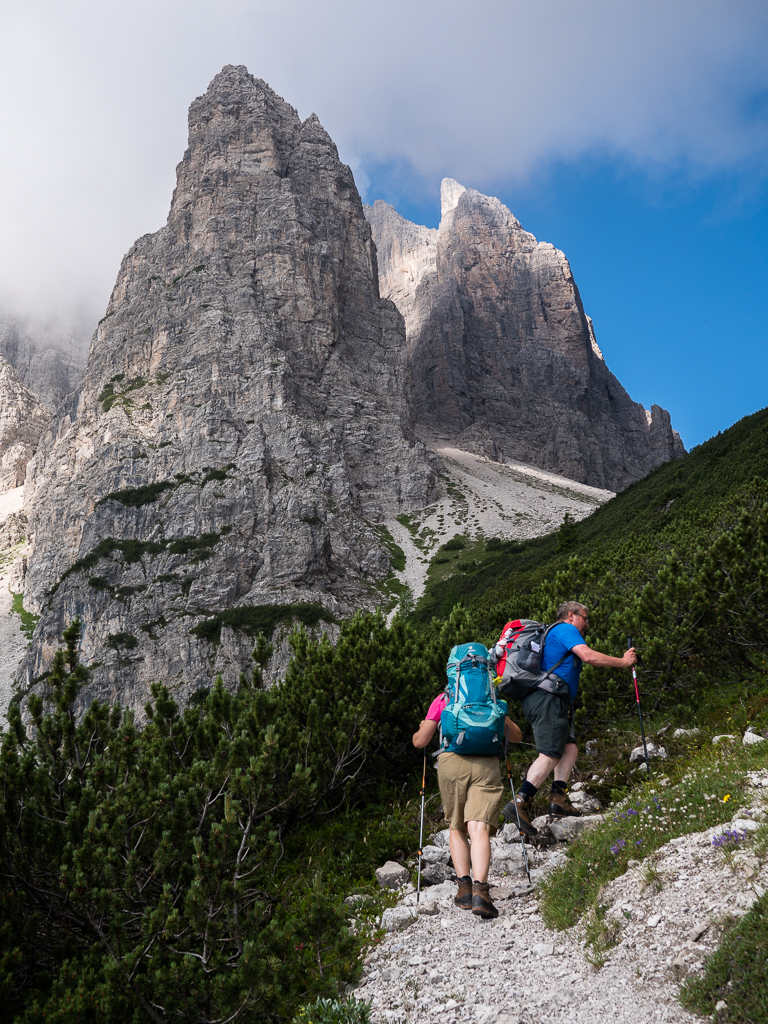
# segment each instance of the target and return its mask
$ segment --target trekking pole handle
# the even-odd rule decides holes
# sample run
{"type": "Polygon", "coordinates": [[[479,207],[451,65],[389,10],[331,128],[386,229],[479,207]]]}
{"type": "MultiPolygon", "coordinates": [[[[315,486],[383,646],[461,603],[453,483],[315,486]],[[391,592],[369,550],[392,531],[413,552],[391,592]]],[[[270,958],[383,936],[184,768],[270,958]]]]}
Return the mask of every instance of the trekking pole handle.
{"type": "MultiPolygon", "coordinates": [[[[634,684],[636,695],[636,701],[639,708],[640,702],[639,689],[638,687],[636,670],[634,664],[632,667],[632,676],[634,684]]],[[[632,648],[632,639],[631,635],[627,635],[627,648],[628,650],[632,648]]]]}

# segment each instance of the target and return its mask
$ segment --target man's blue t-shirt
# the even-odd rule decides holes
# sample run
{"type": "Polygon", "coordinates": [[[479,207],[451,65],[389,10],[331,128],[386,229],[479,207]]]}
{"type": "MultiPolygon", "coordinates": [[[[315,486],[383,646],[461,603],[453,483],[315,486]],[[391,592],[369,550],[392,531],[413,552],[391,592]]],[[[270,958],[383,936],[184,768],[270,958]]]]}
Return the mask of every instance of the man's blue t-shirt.
{"type": "MultiPolygon", "coordinates": [[[[573,624],[563,622],[554,626],[547,635],[541,659],[541,668],[545,672],[557,664],[564,654],[575,646],[585,643],[584,637],[573,624]]],[[[577,697],[579,679],[582,667],[582,662],[576,655],[570,655],[556,670],[555,674],[568,683],[573,700],[577,697]]]]}

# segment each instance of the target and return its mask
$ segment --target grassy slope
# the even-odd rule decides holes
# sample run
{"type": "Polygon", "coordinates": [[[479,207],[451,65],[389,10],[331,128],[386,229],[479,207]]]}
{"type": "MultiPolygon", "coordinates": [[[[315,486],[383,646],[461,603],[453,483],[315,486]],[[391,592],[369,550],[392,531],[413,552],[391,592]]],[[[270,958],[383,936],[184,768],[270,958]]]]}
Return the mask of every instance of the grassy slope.
{"type": "Polygon", "coordinates": [[[458,601],[469,603],[485,597],[498,599],[515,590],[524,593],[563,567],[572,555],[586,556],[598,550],[636,538],[703,526],[717,515],[717,508],[734,490],[756,477],[768,479],[768,408],[740,421],[731,428],[699,446],[682,459],[662,465],[641,480],[634,483],[582,521],[556,533],[530,541],[475,544],[462,551],[464,565],[470,562],[472,566],[447,577],[445,563],[434,564],[447,553],[441,547],[430,569],[426,593],[417,606],[413,621],[427,622],[434,616],[444,618],[458,601]]]}

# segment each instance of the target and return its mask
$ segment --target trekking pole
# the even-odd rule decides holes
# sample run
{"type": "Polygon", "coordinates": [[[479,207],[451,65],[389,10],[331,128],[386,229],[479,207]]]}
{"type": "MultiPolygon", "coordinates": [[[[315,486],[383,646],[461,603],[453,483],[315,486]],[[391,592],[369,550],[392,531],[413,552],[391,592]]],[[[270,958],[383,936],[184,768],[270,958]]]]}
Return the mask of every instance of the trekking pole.
{"type": "Polygon", "coordinates": [[[505,743],[505,756],[509,783],[511,788],[517,821],[518,829],[520,835],[525,867],[529,885],[532,885],[525,844],[525,837],[521,827],[518,809],[516,799],[516,795],[508,755],[509,740],[507,736],[505,743]]]}
{"type": "MultiPolygon", "coordinates": [[[[650,768],[642,714],[639,691],[635,667],[633,664],[632,669],[632,675],[635,689],[637,706],[641,729],[641,734],[643,745],[645,762],[650,773],[650,768]]],[[[627,634],[627,649],[632,649],[632,637],[627,634]]]]}
{"type": "Polygon", "coordinates": [[[425,804],[425,785],[427,757],[427,749],[425,745],[424,751],[423,772],[421,794],[421,808],[420,833],[418,855],[417,905],[420,900],[420,888],[422,861],[423,831],[425,804]]]}

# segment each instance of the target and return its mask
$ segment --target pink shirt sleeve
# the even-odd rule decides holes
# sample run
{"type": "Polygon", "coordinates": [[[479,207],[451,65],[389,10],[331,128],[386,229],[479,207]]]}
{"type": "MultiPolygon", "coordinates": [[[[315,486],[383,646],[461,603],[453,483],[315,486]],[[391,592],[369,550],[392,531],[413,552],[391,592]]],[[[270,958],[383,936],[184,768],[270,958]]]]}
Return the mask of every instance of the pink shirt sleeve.
{"type": "Polygon", "coordinates": [[[444,692],[438,696],[432,703],[430,706],[426,716],[426,720],[440,722],[441,714],[447,704],[447,698],[444,692]]]}

